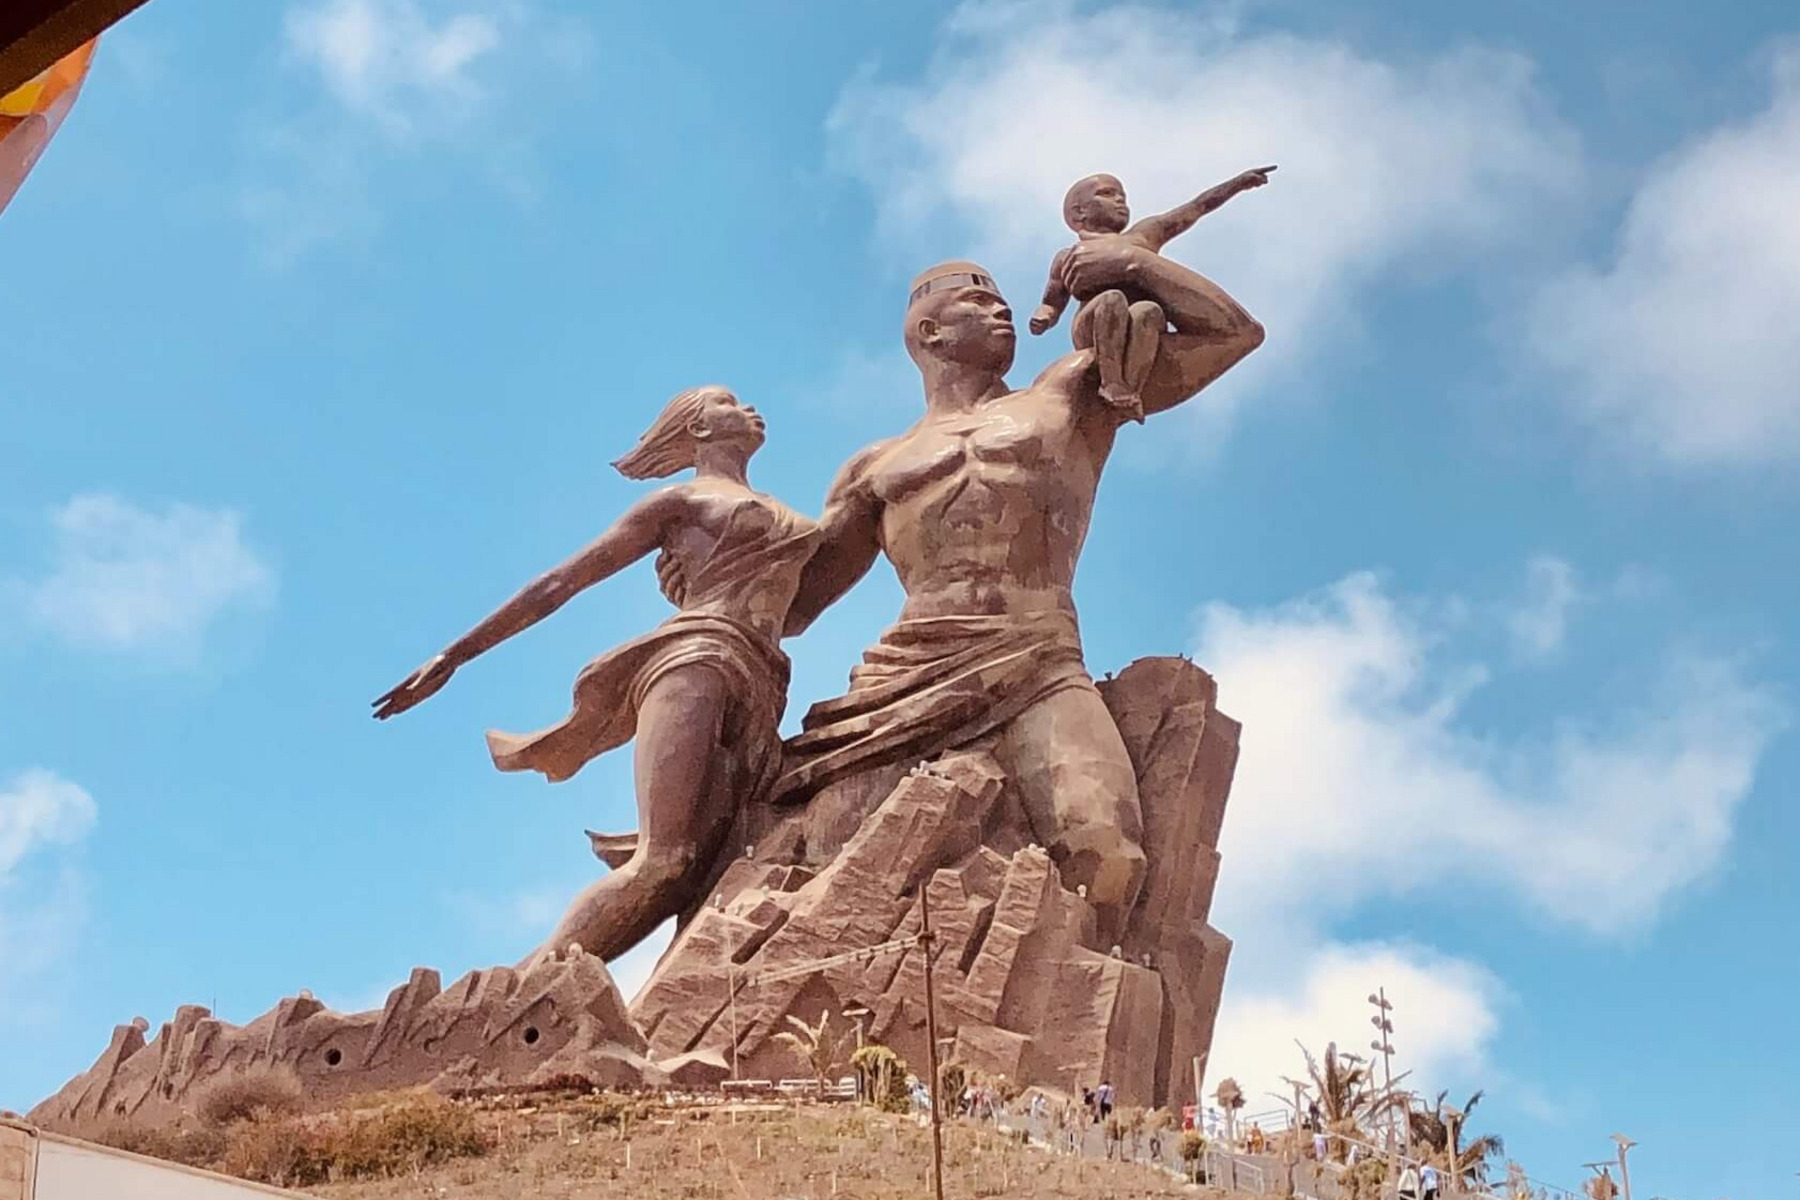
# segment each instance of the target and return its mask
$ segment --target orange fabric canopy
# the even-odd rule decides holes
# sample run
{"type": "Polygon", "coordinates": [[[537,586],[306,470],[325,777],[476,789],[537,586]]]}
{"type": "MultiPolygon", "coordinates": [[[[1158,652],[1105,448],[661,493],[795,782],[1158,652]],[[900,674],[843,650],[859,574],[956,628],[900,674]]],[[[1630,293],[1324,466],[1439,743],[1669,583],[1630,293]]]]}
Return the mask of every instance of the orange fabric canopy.
{"type": "Polygon", "coordinates": [[[26,83],[0,98],[0,211],[4,210],[68,113],[87,74],[98,39],[92,39],[26,83]]]}

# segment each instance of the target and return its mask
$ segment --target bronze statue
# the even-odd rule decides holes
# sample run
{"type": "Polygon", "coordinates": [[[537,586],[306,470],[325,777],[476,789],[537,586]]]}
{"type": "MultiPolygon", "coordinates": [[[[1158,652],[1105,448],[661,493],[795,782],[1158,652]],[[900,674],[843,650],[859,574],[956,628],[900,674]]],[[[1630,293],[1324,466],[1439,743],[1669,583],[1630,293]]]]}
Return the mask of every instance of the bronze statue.
{"type": "MultiPolygon", "coordinates": [[[[971,262],[946,262],[914,281],[905,318],[904,343],[923,375],[926,411],[912,429],[854,455],[830,488],[821,524],[822,545],[806,565],[786,630],[797,634],[887,554],[907,595],[900,617],[852,672],[849,694],[811,707],[773,794],[791,802],[861,770],[929,757],[986,738],[1071,891],[1083,887],[1112,933],[1123,927],[1146,870],[1136,779],[1121,736],[1084,666],[1071,588],[1101,473],[1128,408],[1103,400],[1095,349],[1080,350],[1050,365],[1027,389],[1015,390],[1004,380],[1017,344],[1011,313],[989,273],[971,262]]],[[[1157,413],[1189,399],[1260,345],[1262,326],[1211,280],[1156,253],[1147,234],[1085,238],[1060,256],[1059,279],[1073,297],[1126,292],[1158,306],[1169,324],[1136,386],[1142,412],[1157,413]]],[[[1184,208],[1160,227],[1163,235],[1192,221],[1184,208]]]]}
{"type": "MultiPolygon", "coordinates": [[[[1140,392],[1154,365],[1168,316],[1153,294],[1128,279],[1096,293],[1075,287],[1067,269],[1072,248],[1065,248],[1053,258],[1042,301],[1028,323],[1033,335],[1041,335],[1056,324],[1071,298],[1081,303],[1071,334],[1076,349],[1095,349],[1101,400],[1140,421],[1144,418],[1140,392]]],[[[1275,165],[1249,170],[1174,209],[1130,224],[1130,210],[1123,186],[1115,176],[1096,173],[1077,182],[1068,190],[1063,203],[1064,220],[1082,242],[1106,241],[1155,253],[1239,192],[1265,185],[1275,165]]]]}
{"type": "Polygon", "coordinates": [[[818,542],[815,523],[748,485],[747,462],[764,441],[764,418],[716,385],[676,395],[631,452],[612,465],[631,479],[663,478],[694,467],[694,479],[647,495],[588,547],[530,584],[488,618],[373,703],[376,718],[385,719],[413,707],[442,688],[457,668],[552,613],[580,592],[658,549],[680,570],[663,579],[665,594],[681,610],[655,630],[592,661],[576,678],[572,711],[560,723],[532,735],[488,734],[489,751],[500,770],[538,770],[553,782],[568,779],[591,759],[636,737],[634,768],[640,830],[620,863],[595,845],[616,867],[579,895],[537,957],[577,945],[610,960],[695,901],[738,805],[762,796],[780,769],[779,731],[790,665],[778,642],[804,566],[818,542]]]}

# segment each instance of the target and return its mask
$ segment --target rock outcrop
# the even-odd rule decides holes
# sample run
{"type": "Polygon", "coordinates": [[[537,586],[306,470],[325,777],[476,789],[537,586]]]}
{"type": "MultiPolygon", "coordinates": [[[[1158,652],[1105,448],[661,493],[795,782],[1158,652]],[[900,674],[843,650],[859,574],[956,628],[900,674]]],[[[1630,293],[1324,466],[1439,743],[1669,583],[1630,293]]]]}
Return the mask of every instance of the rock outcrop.
{"type": "Polygon", "coordinates": [[[1165,1103],[1188,1088],[1186,1064],[1209,1046],[1231,943],[1206,923],[1219,864],[1216,844],[1236,757],[1238,725],[1218,712],[1211,678],[1183,658],[1143,659],[1100,686],[1137,769],[1149,872],[1122,942],[1101,945],[1096,914],[1084,897],[1066,889],[993,759],[979,742],[920,765],[834,783],[802,809],[748,812],[735,839],[748,853],[725,866],[705,904],[693,913],[631,1008],[655,1059],[709,1051],[721,1074],[735,1056],[739,1075],[767,1077],[805,1073],[789,1048],[774,1038],[790,1015],[815,1023],[821,1011],[867,1008],[865,1032],[923,1069],[926,1036],[920,949],[903,943],[918,933],[917,887],[928,888],[937,946],[933,960],[939,1035],[948,1056],[982,1071],[1070,1090],[1109,1079],[1124,1103],[1165,1103]]]}

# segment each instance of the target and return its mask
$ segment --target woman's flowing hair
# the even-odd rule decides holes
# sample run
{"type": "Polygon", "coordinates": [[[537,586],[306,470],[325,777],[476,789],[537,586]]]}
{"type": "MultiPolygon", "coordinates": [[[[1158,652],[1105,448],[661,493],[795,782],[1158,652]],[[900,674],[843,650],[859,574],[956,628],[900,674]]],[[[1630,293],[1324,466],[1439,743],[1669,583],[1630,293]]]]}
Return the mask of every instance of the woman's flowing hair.
{"type": "Polygon", "coordinates": [[[662,478],[694,466],[697,441],[689,428],[709,399],[719,396],[731,396],[730,390],[718,385],[709,385],[685,391],[675,396],[638,440],[635,448],[611,464],[622,474],[631,480],[662,478]]]}

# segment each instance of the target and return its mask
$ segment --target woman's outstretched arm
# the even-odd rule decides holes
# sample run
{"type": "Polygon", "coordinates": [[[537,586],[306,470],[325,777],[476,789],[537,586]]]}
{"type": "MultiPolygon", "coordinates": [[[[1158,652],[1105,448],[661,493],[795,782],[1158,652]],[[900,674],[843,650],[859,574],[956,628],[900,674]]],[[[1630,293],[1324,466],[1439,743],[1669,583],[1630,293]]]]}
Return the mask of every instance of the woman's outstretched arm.
{"type": "Polygon", "coordinates": [[[663,545],[671,526],[679,519],[685,502],[685,489],[671,486],[640,500],[592,543],[524,587],[520,592],[398,685],[373,702],[375,718],[382,720],[411,708],[439,690],[457,668],[550,615],[582,591],[612,575],[663,545]]]}

